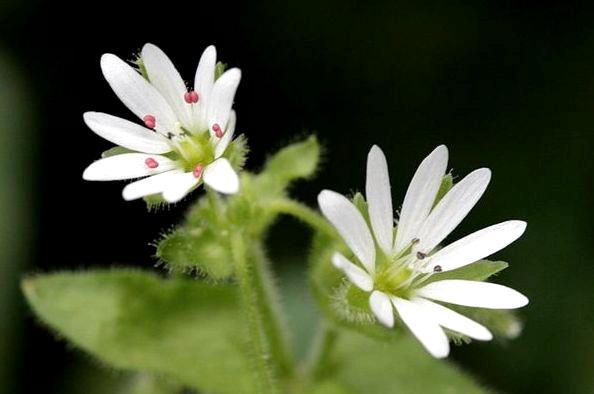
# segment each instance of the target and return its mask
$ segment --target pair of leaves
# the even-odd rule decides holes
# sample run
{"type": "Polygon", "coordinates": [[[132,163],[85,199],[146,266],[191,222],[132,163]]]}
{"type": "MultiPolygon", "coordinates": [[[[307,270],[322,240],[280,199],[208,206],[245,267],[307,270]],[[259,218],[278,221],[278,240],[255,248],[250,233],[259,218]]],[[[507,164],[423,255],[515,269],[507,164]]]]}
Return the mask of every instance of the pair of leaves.
{"type": "MultiPolygon", "coordinates": [[[[31,306],[42,321],[77,346],[89,352],[105,363],[116,368],[150,373],[165,378],[162,382],[167,392],[175,392],[175,381],[194,389],[217,393],[257,393],[251,373],[244,330],[234,287],[220,285],[216,286],[188,279],[164,279],[152,274],[130,270],[106,270],[83,273],[60,273],[29,278],[23,282],[23,289],[31,306]]],[[[320,394],[343,393],[416,393],[420,392],[443,393],[456,392],[475,393],[482,392],[469,378],[451,366],[427,355],[413,339],[403,335],[388,342],[380,342],[350,331],[340,331],[334,350],[323,366],[323,372],[305,388],[294,389],[299,382],[287,383],[282,392],[303,392],[320,394]]],[[[159,392],[154,379],[137,381],[136,392],[150,388],[159,392]]]]}

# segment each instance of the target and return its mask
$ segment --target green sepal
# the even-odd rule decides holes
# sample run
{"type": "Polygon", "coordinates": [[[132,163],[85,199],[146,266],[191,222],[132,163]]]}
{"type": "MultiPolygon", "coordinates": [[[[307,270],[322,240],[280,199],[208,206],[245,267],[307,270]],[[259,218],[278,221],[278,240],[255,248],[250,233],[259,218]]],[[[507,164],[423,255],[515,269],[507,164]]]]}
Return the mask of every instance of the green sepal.
{"type": "Polygon", "coordinates": [[[215,66],[215,74],[214,79],[215,81],[220,78],[225,71],[228,65],[227,64],[220,61],[218,61],[215,66]]]}
{"type": "Polygon", "coordinates": [[[168,205],[168,202],[167,202],[163,199],[162,194],[152,194],[154,195],[144,196],[143,199],[146,204],[148,212],[154,212],[158,211],[162,209],[168,205]]]}
{"type": "Polygon", "coordinates": [[[362,193],[358,192],[353,196],[352,201],[355,206],[369,225],[370,225],[370,221],[368,208],[368,204],[365,199],[365,198],[362,193]]]}
{"type": "Polygon", "coordinates": [[[484,281],[508,267],[508,263],[501,261],[480,260],[474,263],[449,271],[434,274],[428,279],[426,283],[436,282],[437,281],[454,279],[478,281],[484,281]]]}
{"type": "Polygon", "coordinates": [[[101,153],[101,158],[105,158],[128,153],[136,153],[138,152],[119,146],[115,146],[101,153]]]}
{"type": "Polygon", "coordinates": [[[427,393],[438,394],[458,393],[473,394],[489,392],[477,384],[473,379],[448,362],[436,359],[429,355],[412,336],[404,335],[387,342],[380,342],[354,332],[340,331],[334,348],[331,355],[320,368],[322,371],[320,380],[314,383],[310,392],[318,394],[364,393],[407,394],[427,393]]]}
{"type": "Polygon", "coordinates": [[[435,207],[447,193],[451,190],[454,185],[453,177],[451,173],[448,173],[443,177],[435,199],[433,205],[433,207],[435,207]]]}
{"type": "Polygon", "coordinates": [[[509,310],[504,310],[477,308],[448,304],[447,307],[458,312],[471,319],[474,320],[488,328],[496,338],[507,340],[516,339],[521,333],[523,328],[523,324],[515,311],[509,310]]]}
{"type": "Polygon", "coordinates": [[[76,346],[93,355],[106,364],[118,369],[139,371],[164,377],[199,390],[221,393],[236,393],[239,386],[246,392],[254,392],[250,358],[247,354],[248,344],[244,325],[237,323],[241,313],[238,307],[236,288],[231,286],[216,286],[185,278],[165,279],[149,273],[133,270],[101,270],[96,271],[73,273],[66,272],[32,277],[23,281],[22,288],[29,304],[41,321],[76,346]]]}
{"type": "Polygon", "coordinates": [[[324,316],[335,325],[357,331],[373,338],[383,340],[389,340],[401,336],[402,332],[399,328],[388,329],[378,324],[369,307],[369,293],[360,290],[345,279],[343,274],[331,264],[331,255],[337,251],[349,256],[349,252],[342,243],[323,234],[316,232],[312,244],[312,249],[309,256],[310,267],[309,272],[309,280],[312,292],[316,301],[324,316]]]}
{"type": "Polygon", "coordinates": [[[196,272],[216,281],[228,279],[233,273],[233,268],[229,235],[230,234],[227,211],[228,205],[220,195],[213,191],[209,191],[188,212],[185,225],[179,227],[166,235],[158,242],[156,255],[170,270],[183,273],[191,273],[196,272]]]}
{"type": "Polygon", "coordinates": [[[216,281],[228,279],[233,273],[233,266],[227,239],[223,239],[220,234],[215,234],[207,229],[188,230],[184,228],[180,228],[165,236],[158,244],[156,255],[159,259],[166,263],[167,268],[175,272],[184,273],[196,273],[200,276],[205,276],[216,281]]]}
{"type": "Polygon", "coordinates": [[[143,59],[141,55],[142,54],[138,54],[135,59],[131,61],[132,63],[135,67],[137,72],[139,72],[143,78],[150,82],[150,81],[146,67],[143,59]]]}
{"type": "Polygon", "coordinates": [[[234,169],[239,172],[243,169],[247,160],[247,155],[249,152],[249,147],[247,141],[247,139],[243,133],[235,138],[233,140],[226,149],[224,155],[229,161],[234,169]]]}

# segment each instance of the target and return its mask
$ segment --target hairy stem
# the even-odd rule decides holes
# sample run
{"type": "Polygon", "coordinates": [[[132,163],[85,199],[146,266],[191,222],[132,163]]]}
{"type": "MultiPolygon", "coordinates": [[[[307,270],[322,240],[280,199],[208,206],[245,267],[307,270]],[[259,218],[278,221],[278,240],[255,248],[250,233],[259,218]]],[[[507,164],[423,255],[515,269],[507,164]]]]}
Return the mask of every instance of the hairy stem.
{"type": "Polygon", "coordinates": [[[259,385],[258,392],[267,393],[279,393],[279,378],[283,378],[293,373],[293,362],[280,318],[279,309],[276,302],[278,298],[275,292],[271,276],[261,245],[256,241],[249,242],[241,232],[236,232],[232,237],[232,250],[244,313],[252,345],[254,363],[253,367],[259,385]]]}
{"type": "Polygon", "coordinates": [[[319,214],[314,210],[305,205],[293,200],[285,198],[278,198],[267,203],[267,208],[272,212],[285,214],[293,216],[304,222],[313,228],[333,238],[337,238],[337,233],[333,227],[319,214]]]}

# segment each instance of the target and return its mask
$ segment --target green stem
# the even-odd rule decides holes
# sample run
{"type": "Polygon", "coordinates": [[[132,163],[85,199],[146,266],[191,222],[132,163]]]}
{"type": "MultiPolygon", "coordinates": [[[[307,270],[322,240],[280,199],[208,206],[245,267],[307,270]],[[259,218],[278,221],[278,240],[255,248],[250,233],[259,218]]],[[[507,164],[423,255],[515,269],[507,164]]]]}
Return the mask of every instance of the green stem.
{"type": "Polygon", "coordinates": [[[337,331],[332,327],[327,324],[329,323],[321,322],[316,339],[311,352],[308,358],[307,369],[307,373],[310,379],[314,380],[318,377],[324,375],[324,370],[327,368],[332,349],[336,342],[338,335],[337,331]]]}
{"type": "Polygon", "coordinates": [[[275,199],[267,203],[267,208],[273,213],[280,213],[293,216],[301,220],[313,228],[333,238],[337,238],[337,232],[323,217],[314,210],[305,205],[293,200],[285,198],[278,198],[280,199],[275,199]]]}
{"type": "Polygon", "coordinates": [[[293,372],[292,358],[288,349],[287,341],[284,337],[278,311],[275,304],[274,289],[261,246],[248,243],[243,232],[237,231],[232,235],[231,245],[244,313],[252,346],[254,363],[253,367],[257,378],[258,392],[265,393],[276,393],[281,391],[278,386],[280,377],[285,376],[293,372]]]}

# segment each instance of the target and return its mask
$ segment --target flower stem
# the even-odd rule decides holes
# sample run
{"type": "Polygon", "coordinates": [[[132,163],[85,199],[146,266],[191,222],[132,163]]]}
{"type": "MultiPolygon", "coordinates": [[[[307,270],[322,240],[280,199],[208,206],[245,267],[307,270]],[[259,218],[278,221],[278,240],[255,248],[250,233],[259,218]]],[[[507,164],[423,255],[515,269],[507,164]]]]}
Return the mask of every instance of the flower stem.
{"type": "Polygon", "coordinates": [[[337,238],[337,234],[334,228],[322,217],[314,210],[305,205],[293,200],[285,198],[278,198],[267,203],[267,208],[272,212],[285,214],[293,216],[301,220],[313,228],[333,238],[337,238]]]}
{"type": "Polygon", "coordinates": [[[284,337],[278,311],[275,307],[272,280],[265,264],[264,254],[260,245],[256,243],[247,241],[245,234],[238,231],[232,235],[231,244],[240,294],[252,348],[254,362],[253,366],[258,386],[258,392],[265,393],[277,393],[281,391],[278,386],[280,377],[293,372],[292,358],[288,350],[288,346],[284,337]]]}

